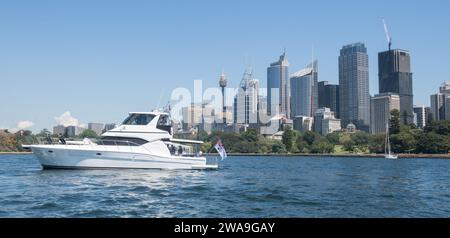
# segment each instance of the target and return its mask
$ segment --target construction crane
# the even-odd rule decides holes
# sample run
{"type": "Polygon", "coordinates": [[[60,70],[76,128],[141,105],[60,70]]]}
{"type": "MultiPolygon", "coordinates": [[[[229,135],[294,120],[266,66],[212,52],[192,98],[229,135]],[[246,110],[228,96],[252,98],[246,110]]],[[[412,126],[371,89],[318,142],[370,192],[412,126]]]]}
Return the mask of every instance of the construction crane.
{"type": "Polygon", "coordinates": [[[387,25],[384,19],[382,20],[383,22],[384,28],[386,36],[389,46],[389,51],[391,50],[392,40],[392,39],[389,33],[387,25]]]}

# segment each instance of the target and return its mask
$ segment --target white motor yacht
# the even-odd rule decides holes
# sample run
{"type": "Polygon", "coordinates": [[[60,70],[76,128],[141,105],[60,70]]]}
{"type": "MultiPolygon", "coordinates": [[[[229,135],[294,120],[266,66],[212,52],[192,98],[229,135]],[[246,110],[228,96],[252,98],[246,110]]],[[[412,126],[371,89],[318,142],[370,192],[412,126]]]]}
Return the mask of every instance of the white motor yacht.
{"type": "Polygon", "coordinates": [[[198,141],[174,139],[172,135],[172,122],[168,113],[155,111],[153,112],[131,112],[121,125],[113,129],[102,134],[101,138],[95,142],[88,139],[83,141],[73,142],[60,140],[59,144],[48,143],[43,145],[27,145],[37,157],[44,169],[51,168],[80,169],[115,168],[140,169],[217,169],[218,165],[217,158],[210,161],[205,157],[201,157],[201,152],[194,153],[192,146],[188,146],[189,144],[198,146],[204,142],[198,141]]]}

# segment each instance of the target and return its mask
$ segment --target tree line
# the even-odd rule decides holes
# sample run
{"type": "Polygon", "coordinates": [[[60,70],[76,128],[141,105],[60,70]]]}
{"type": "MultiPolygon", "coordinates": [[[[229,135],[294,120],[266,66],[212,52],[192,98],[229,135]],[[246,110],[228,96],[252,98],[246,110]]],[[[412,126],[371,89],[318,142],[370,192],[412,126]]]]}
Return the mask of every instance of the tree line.
{"type": "MultiPolygon", "coordinates": [[[[383,154],[385,147],[385,133],[373,135],[362,131],[352,133],[340,131],[323,136],[315,132],[309,131],[301,133],[287,126],[284,129],[284,133],[281,140],[268,139],[262,136],[254,129],[249,129],[245,132],[241,133],[234,133],[214,132],[209,135],[205,132],[201,132],[196,135],[188,135],[180,136],[186,139],[194,139],[206,141],[202,147],[202,152],[212,152],[214,144],[220,139],[229,153],[255,153],[259,154],[270,153],[315,154],[346,154],[350,153],[367,154],[383,154]]],[[[400,123],[400,114],[398,110],[393,110],[389,121],[391,145],[393,152],[397,153],[434,154],[447,154],[450,149],[450,121],[428,121],[424,129],[417,128],[414,124],[405,124],[405,122],[400,123]]]]}
{"type": "MultiPolygon", "coordinates": [[[[40,133],[34,134],[29,130],[22,130],[15,133],[11,133],[7,131],[0,131],[0,152],[17,152],[24,151],[21,145],[26,145],[39,143],[42,141],[44,141],[49,135],[55,142],[58,141],[58,136],[52,136],[49,130],[43,129],[40,133]]],[[[79,135],[75,137],[79,139],[86,138],[98,138],[98,135],[92,130],[86,129],[79,135]]]]}
{"type": "MultiPolygon", "coordinates": [[[[305,154],[310,153],[323,154],[338,153],[364,153],[380,154],[384,153],[385,143],[385,133],[373,135],[362,131],[358,131],[354,133],[342,132],[336,132],[323,136],[315,132],[309,131],[301,133],[287,126],[284,129],[284,133],[281,140],[270,139],[262,136],[254,129],[249,129],[245,132],[241,133],[234,133],[214,132],[208,135],[206,132],[200,132],[195,135],[175,135],[179,138],[201,140],[205,142],[200,149],[204,152],[213,152],[215,143],[220,139],[229,153],[257,153],[261,154],[268,153],[301,153],[305,154]]],[[[394,153],[439,154],[447,154],[450,149],[450,121],[428,121],[426,127],[423,129],[418,128],[413,124],[400,123],[400,116],[398,110],[393,110],[389,121],[390,131],[391,146],[394,153]]],[[[0,151],[22,151],[21,144],[34,144],[51,133],[45,129],[36,135],[28,131],[22,131],[19,133],[13,133],[0,132],[0,151]]],[[[91,130],[85,130],[77,138],[97,138],[95,132],[91,130]]]]}

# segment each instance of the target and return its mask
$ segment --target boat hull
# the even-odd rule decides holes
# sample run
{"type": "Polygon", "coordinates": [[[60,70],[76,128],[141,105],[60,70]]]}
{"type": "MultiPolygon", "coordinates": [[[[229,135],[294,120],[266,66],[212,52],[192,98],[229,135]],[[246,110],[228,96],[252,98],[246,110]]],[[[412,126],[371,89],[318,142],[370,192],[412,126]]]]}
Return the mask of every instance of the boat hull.
{"type": "Polygon", "coordinates": [[[73,149],[61,148],[50,146],[31,146],[32,151],[36,156],[44,169],[165,169],[169,170],[180,169],[216,169],[218,168],[217,164],[207,164],[207,159],[204,157],[175,157],[177,156],[166,157],[136,152],[128,152],[106,151],[87,149],[73,149]]]}

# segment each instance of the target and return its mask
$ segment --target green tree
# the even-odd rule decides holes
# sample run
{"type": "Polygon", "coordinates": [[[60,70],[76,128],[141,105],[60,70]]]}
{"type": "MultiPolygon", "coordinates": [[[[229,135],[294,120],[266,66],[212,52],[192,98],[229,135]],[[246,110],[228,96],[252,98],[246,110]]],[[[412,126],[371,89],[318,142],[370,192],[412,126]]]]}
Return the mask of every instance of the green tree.
{"type": "Polygon", "coordinates": [[[343,144],[343,147],[345,151],[352,153],[355,151],[356,147],[356,145],[354,141],[350,139],[349,140],[345,140],[343,144]]]}
{"type": "Polygon", "coordinates": [[[390,139],[391,139],[392,150],[396,153],[409,153],[413,152],[416,148],[416,140],[414,136],[408,131],[403,131],[399,133],[392,135],[390,139]]]}
{"type": "Polygon", "coordinates": [[[408,121],[409,115],[407,111],[403,111],[402,116],[402,120],[404,125],[408,125],[408,121]]]}
{"type": "Polygon", "coordinates": [[[257,142],[259,138],[258,133],[256,129],[248,129],[246,132],[242,133],[242,135],[243,139],[249,142],[257,142]]]}
{"type": "Polygon", "coordinates": [[[212,146],[212,143],[208,141],[206,142],[204,142],[201,146],[201,150],[203,153],[207,153],[211,150],[212,146]]]}
{"type": "Polygon", "coordinates": [[[97,138],[98,136],[94,131],[90,129],[87,129],[85,130],[81,133],[80,134],[78,137],[81,138],[97,138]]]}
{"type": "Polygon", "coordinates": [[[37,134],[36,135],[36,136],[41,137],[45,137],[52,134],[51,133],[48,129],[44,129],[42,130],[37,134]]]}
{"type": "Polygon", "coordinates": [[[331,134],[326,135],[327,140],[332,144],[334,145],[338,145],[339,143],[340,136],[340,132],[332,132],[334,133],[329,133],[331,134]]]}
{"type": "Polygon", "coordinates": [[[390,120],[389,118],[390,129],[389,131],[391,135],[396,134],[400,132],[400,114],[399,110],[395,109],[393,109],[390,113],[390,120]]]}
{"type": "Polygon", "coordinates": [[[292,149],[294,141],[294,134],[292,130],[289,126],[286,126],[282,137],[282,143],[284,144],[287,151],[290,152],[292,151],[292,149]]]}
{"type": "Polygon", "coordinates": [[[377,135],[372,135],[369,140],[368,148],[370,152],[370,153],[374,153],[379,154],[384,153],[385,145],[385,135],[383,134],[375,134],[377,135]]]}
{"type": "Polygon", "coordinates": [[[17,143],[16,138],[13,134],[2,132],[0,132],[0,151],[16,151],[17,149],[17,143]]]}
{"type": "Polygon", "coordinates": [[[365,132],[359,131],[358,132],[351,134],[350,138],[354,143],[356,147],[360,150],[364,150],[368,147],[369,139],[369,134],[365,132]]]}
{"type": "Polygon", "coordinates": [[[434,132],[430,132],[426,133],[422,133],[418,140],[416,151],[417,153],[436,154],[446,154],[449,152],[450,148],[450,144],[448,136],[438,134],[434,132]]]}
{"type": "Polygon", "coordinates": [[[321,137],[320,134],[319,134],[315,132],[310,131],[306,131],[302,136],[302,140],[306,142],[307,143],[309,144],[307,145],[311,145],[317,140],[321,137]]]}
{"type": "Polygon", "coordinates": [[[318,153],[325,154],[334,152],[334,145],[329,142],[326,138],[321,138],[311,146],[311,153],[318,153]]]}
{"type": "Polygon", "coordinates": [[[282,142],[278,141],[276,141],[272,146],[272,153],[287,153],[286,147],[285,146],[282,142]]]}
{"type": "Polygon", "coordinates": [[[424,130],[427,132],[434,132],[441,135],[445,135],[449,136],[450,134],[450,120],[441,120],[439,121],[434,121],[427,125],[424,130]]]}

